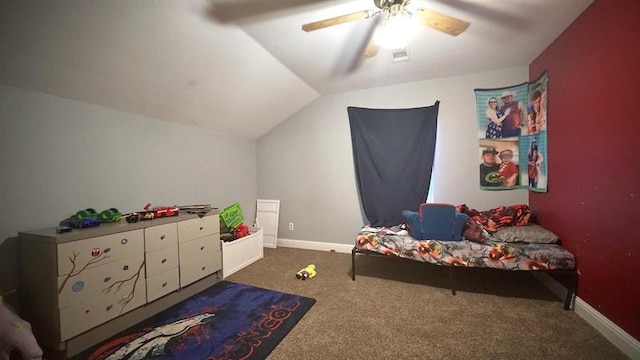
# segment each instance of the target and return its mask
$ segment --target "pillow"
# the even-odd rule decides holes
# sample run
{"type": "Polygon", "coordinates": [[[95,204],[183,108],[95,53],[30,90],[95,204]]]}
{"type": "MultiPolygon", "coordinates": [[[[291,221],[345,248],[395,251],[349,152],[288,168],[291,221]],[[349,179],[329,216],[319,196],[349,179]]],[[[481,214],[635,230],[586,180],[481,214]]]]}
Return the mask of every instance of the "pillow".
{"type": "Polygon", "coordinates": [[[431,222],[427,224],[423,223],[419,213],[414,211],[406,210],[402,211],[402,216],[407,220],[406,224],[408,225],[409,231],[412,237],[417,240],[434,239],[438,239],[442,241],[461,241],[461,233],[466,219],[469,219],[467,215],[462,213],[454,212],[453,228],[447,226],[449,220],[445,219],[451,215],[442,212],[441,208],[434,207],[429,209],[434,210],[431,212],[427,211],[425,215],[430,216],[431,222]],[[425,231],[424,226],[432,226],[425,231]],[[451,239],[445,239],[446,235],[452,237],[451,239]]]}
{"type": "Polygon", "coordinates": [[[409,232],[414,239],[420,239],[421,235],[421,223],[419,213],[414,211],[404,210],[401,215],[407,220],[408,229],[409,227],[409,232]]]}
{"type": "Polygon", "coordinates": [[[456,211],[455,214],[454,226],[454,230],[453,241],[461,241],[461,240],[463,229],[466,224],[466,222],[469,218],[467,215],[456,211]]]}
{"type": "Polygon", "coordinates": [[[476,221],[470,217],[467,217],[464,225],[462,231],[462,236],[466,239],[470,241],[479,243],[483,244],[486,243],[486,239],[483,237],[482,230],[483,230],[480,224],[476,221]]]}
{"type": "Polygon", "coordinates": [[[537,243],[556,243],[558,240],[558,236],[539,225],[533,224],[529,224],[525,226],[511,226],[498,231],[493,234],[494,237],[503,242],[514,242],[537,243]]]}

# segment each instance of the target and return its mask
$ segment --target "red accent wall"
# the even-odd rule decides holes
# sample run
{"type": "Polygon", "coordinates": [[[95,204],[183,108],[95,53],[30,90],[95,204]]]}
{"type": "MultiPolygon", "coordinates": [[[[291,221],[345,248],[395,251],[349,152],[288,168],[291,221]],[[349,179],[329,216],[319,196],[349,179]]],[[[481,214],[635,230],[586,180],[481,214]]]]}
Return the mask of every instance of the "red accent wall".
{"type": "Polygon", "coordinates": [[[640,25],[640,0],[595,0],[561,35],[529,65],[529,79],[535,81],[544,70],[548,70],[548,168],[549,180],[547,193],[530,193],[530,206],[538,212],[540,222],[559,236],[564,246],[575,254],[580,275],[578,293],[579,297],[635,338],[640,340],[640,25]]]}

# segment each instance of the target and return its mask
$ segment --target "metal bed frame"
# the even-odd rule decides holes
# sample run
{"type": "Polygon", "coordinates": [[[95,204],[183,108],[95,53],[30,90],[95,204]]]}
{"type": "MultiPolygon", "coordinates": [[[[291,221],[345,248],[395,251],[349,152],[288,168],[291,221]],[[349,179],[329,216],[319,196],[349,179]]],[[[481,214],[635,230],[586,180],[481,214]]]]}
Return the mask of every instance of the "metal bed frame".
{"type": "MultiPolygon", "coordinates": [[[[555,269],[551,270],[505,270],[508,271],[526,271],[532,273],[543,273],[547,274],[567,288],[567,293],[564,302],[564,309],[569,310],[573,309],[578,285],[578,279],[579,273],[575,270],[562,270],[555,269]]],[[[359,249],[355,245],[352,251],[352,269],[351,273],[353,282],[355,281],[356,273],[356,254],[361,254],[401,259],[411,261],[415,261],[415,260],[394,256],[382,254],[374,251],[359,249]]],[[[449,268],[449,276],[452,295],[456,295],[456,291],[453,270],[457,266],[438,265],[425,262],[425,264],[436,266],[445,266],[449,268]]],[[[504,271],[500,269],[487,267],[459,267],[463,269],[490,269],[504,271]]]]}

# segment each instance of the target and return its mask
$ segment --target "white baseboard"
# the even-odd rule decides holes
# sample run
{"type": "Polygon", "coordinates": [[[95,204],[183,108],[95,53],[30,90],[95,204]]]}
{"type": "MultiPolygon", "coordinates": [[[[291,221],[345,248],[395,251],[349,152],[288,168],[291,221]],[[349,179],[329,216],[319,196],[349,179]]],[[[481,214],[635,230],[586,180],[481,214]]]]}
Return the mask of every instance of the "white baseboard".
{"type": "MultiPolygon", "coordinates": [[[[640,341],[637,340],[592,307],[579,297],[575,297],[574,312],[579,316],[586,321],[606,338],[615,346],[632,359],[640,359],[640,341]]],[[[564,301],[567,291],[567,289],[554,279],[548,275],[543,273],[534,273],[534,276],[552,291],[555,295],[564,301]]]]}
{"type": "Polygon", "coordinates": [[[575,303],[575,312],[597,330],[610,341],[620,350],[632,359],[640,359],[640,341],[635,339],[618,326],[577,296],[575,303]]]}
{"type": "Polygon", "coordinates": [[[353,244],[345,244],[331,243],[301,240],[289,239],[277,238],[277,246],[310,250],[327,251],[334,251],[340,253],[350,253],[354,246],[353,244]]]}

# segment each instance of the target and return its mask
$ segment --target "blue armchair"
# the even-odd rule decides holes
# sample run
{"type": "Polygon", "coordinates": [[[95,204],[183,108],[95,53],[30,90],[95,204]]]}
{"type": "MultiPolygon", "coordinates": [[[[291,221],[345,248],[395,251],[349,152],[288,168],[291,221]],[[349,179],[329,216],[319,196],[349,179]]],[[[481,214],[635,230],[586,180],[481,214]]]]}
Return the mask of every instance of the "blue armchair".
{"type": "Polygon", "coordinates": [[[460,213],[455,210],[455,206],[450,204],[428,203],[424,203],[419,206],[418,212],[406,210],[402,212],[403,217],[407,219],[413,239],[424,240],[429,239],[433,240],[462,241],[462,230],[468,217],[466,214],[460,213]]]}

